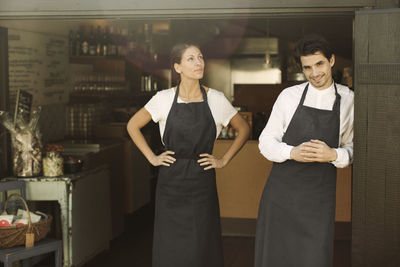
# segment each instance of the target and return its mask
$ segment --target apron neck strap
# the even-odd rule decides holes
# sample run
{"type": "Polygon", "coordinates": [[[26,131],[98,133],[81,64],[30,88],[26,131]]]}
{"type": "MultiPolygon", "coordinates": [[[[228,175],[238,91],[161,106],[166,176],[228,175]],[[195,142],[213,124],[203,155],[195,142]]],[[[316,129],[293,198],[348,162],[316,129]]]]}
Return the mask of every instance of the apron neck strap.
{"type": "MultiPolygon", "coordinates": [[[[207,102],[207,94],[203,86],[200,85],[200,88],[203,95],[203,101],[206,102],[207,102]]],[[[174,102],[172,103],[177,103],[177,99],[179,94],[180,84],[178,84],[177,87],[174,98],[174,102]]]]}
{"type": "MultiPolygon", "coordinates": [[[[335,82],[333,82],[334,86],[336,99],[335,100],[334,105],[332,110],[340,110],[340,103],[341,97],[337,90],[337,87],[335,82]]],[[[300,102],[301,107],[304,103],[305,97],[307,93],[309,85],[309,83],[308,82],[304,90],[300,101],[300,102]]]]}
{"type": "Polygon", "coordinates": [[[337,87],[335,81],[334,83],[335,93],[336,97],[334,105],[333,110],[341,112],[340,111],[340,105],[341,97],[337,90],[337,87]]]}
{"type": "Polygon", "coordinates": [[[177,103],[177,100],[179,93],[180,84],[178,84],[176,89],[174,99],[173,104],[177,103]]]}
{"type": "Polygon", "coordinates": [[[203,96],[203,101],[206,102],[207,102],[208,98],[207,100],[207,94],[203,86],[200,85],[200,88],[202,92],[203,96]]]}
{"type": "Polygon", "coordinates": [[[303,89],[303,93],[300,101],[300,105],[302,106],[304,102],[305,98],[306,95],[308,90],[309,84],[308,82],[304,90],[303,89]]]}

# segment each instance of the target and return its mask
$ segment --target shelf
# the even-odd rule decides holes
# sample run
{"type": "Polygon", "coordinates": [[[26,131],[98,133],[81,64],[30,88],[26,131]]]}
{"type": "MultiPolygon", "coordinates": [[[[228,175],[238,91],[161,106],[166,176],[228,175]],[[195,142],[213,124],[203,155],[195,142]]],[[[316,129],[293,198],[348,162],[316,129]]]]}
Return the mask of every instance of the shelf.
{"type": "Polygon", "coordinates": [[[124,91],[116,91],[112,92],[83,92],[85,93],[74,92],[70,93],[69,98],[69,102],[72,103],[90,103],[109,100],[109,99],[120,100],[129,101],[135,97],[132,93],[124,91]]]}
{"type": "Polygon", "coordinates": [[[69,61],[70,63],[79,64],[94,64],[100,61],[102,62],[117,61],[125,61],[125,58],[121,56],[71,56],[69,57],[69,61]]]}

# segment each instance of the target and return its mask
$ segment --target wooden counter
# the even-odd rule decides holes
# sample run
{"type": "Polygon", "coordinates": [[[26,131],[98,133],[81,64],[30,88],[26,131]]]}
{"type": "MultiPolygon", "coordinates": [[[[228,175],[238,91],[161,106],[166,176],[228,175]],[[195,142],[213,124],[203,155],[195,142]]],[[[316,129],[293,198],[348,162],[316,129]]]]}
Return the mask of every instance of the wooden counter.
{"type": "MultiPolygon", "coordinates": [[[[238,218],[253,219],[257,218],[259,202],[263,191],[266,180],[272,167],[272,162],[264,158],[260,153],[258,147],[258,141],[250,139],[232,161],[225,168],[216,170],[218,192],[221,212],[221,217],[226,218],[238,218]]],[[[337,182],[336,205],[336,216],[335,221],[340,222],[351,222],[351,166],[343,169],[338,169],[337,182]]],[[[228,148],[232,142],[231,140],[217,140],[214,149],[214,155],[218,156],[222,156],[228,148]]]]}

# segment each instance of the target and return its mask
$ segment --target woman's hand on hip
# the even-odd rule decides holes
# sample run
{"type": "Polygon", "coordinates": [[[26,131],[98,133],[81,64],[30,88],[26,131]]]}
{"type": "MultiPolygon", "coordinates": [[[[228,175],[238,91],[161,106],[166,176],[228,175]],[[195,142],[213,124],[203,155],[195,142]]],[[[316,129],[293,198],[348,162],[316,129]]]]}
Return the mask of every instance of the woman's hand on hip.
{"type": "Polygon", "coordinates": [[[153,166],[158,166],[162,165],[164,166],[168,166],[168,167],[176,161],[177,160],[173,157],[169,155],[172,155],[176,153],[172,151],[166,151],[156,156],[151,159],[150,162],[153,166]]]}
{"type": "Polygon", "coordinates": [[[217,158],[214,156],[207,153],[204,153],[199,155],[201,158],[196,162],[200,163],[200,166],[207,166],[203,169],[206,170],[208,170],[214,168],[223,168],[226,164],[226,162],[222,159],[217,158]]]}

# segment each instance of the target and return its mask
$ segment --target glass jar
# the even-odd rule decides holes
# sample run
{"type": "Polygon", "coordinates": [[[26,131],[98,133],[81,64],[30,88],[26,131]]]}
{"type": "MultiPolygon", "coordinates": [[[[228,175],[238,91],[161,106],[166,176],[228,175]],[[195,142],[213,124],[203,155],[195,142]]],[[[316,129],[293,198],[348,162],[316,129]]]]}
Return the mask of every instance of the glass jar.
{"type": "Polygon", "coordinates": [[[11,139],[12,141],[12,150],[13,160],[12,158],[13,166],[13,172],[16,177],[32,177],[39,176],[42,170],[42,158],[41,143],[37,136],[30,133],[17,133],[12,135],[11,139]]]}
{"type": "Polygon", "coordinates": [[[63,175],[63,157],[62,157],[60,152],[58,151],[48,151],[43,159],[43,175],[49,177],[53,177],[63,175]]]}

